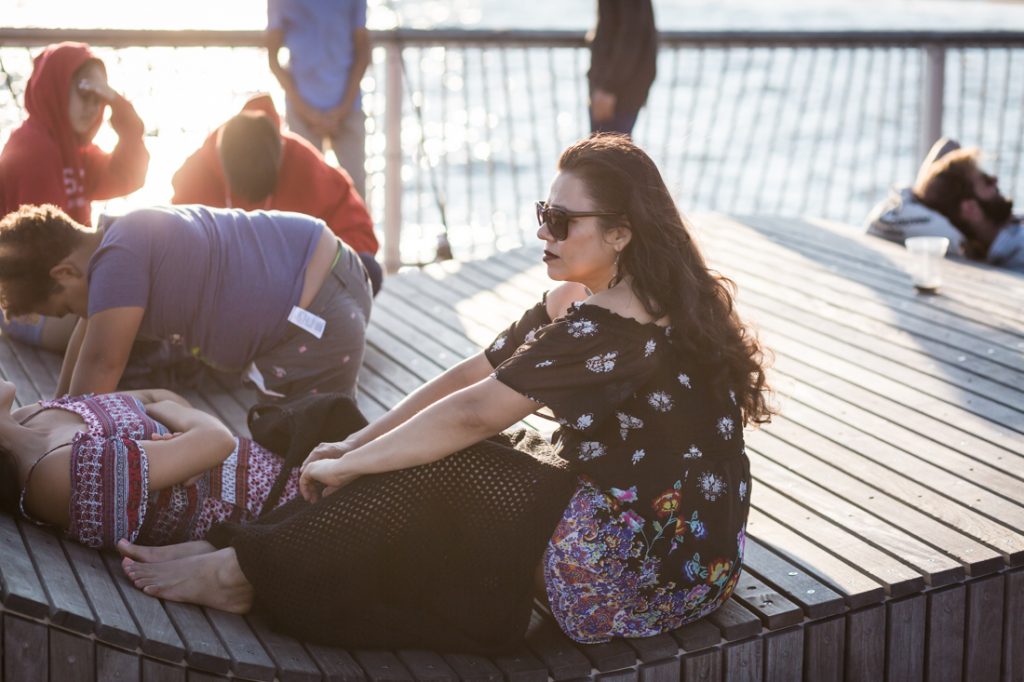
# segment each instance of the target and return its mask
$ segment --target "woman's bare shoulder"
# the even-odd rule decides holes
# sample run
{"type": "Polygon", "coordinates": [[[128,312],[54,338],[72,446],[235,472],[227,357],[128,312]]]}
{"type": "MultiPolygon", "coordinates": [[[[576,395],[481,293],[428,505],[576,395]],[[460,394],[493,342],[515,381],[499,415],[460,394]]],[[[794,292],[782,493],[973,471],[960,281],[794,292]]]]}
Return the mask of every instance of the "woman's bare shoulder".
{"type": "Polygon", "coordinates": [[[572,282],[566,282],[547,292],[545,302],[548,314],[551,320],[555,320],[565,315],[570,305],[588,299],[589,293],[584,285],[572,282]]]}

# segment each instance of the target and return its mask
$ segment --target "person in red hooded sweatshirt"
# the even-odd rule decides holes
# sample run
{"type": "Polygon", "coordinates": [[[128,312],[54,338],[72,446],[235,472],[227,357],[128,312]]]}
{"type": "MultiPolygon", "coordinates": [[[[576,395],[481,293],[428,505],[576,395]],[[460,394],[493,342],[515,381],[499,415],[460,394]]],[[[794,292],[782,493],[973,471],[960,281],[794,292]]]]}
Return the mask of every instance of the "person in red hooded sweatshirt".
{"type": "Polygon", "coordinates": [[[299,136],[281,129],[281,121],[269,94],[259,94],[247,101],[240,112],[208,136],[201,148],[191,155],[172,178],[174,204],[201,204],[213,207],[287,211],[301,213],[323,220],[334,234],[357,252],[370,277],[374,294],[380,290],[383,272],[374,257],[378,249],[371,218],[362,199],[345,170],[330,166],[313,146],[299,136]]]}
{"type": "MultiPolygon", "coordinates": [[[[0,156],[0,217],[26,204],[52,204],[59,207],[80,224],[91,225],[91,202],[130,194],[143,185],[148,167],[149,155],[143,141],[144,125],[131,103],[108,86],[105,66],[85,43],[65,42],[47,46],[36,58],[24,95],[27,118],[11,135],[0,156]],[[119,137],[113,152],[107,153],[91,142],[102,124],[107,105],[111,110],[110,124],[119,137]]],[[[63,350],[76,319],[31,317],[0,322],[4,333],[23,341],[57,350],[63,350]]]]}

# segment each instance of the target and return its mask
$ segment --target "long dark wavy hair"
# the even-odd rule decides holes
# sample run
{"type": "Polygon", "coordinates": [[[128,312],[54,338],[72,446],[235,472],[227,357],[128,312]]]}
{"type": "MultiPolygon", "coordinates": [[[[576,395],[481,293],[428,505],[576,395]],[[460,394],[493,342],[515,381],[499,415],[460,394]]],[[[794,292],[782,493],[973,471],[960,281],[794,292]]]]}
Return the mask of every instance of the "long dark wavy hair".
{"type": "Polygon", "coordinates": [[[675,351],[685,358],[697,358],[708,370],[712,383],[723,391],[733,389],[745,424],[757,424],[769,421],[773,411],[764,369],[769,357],[753,332],[741,322],[734,308],[735,283],[708,268],[704,259],[652,159],[624,135],[596,134],[565,149],[559,161],[559,169],[581,179],[597,210],[615,212],[621,216],[601,218],[605,230],[622,224],[624,215],[633,236],[621,254],[614,286],[628,273],[634,290],[648,313],[657,319],[667,316],[674,331],[670,338],[675,351]]]}

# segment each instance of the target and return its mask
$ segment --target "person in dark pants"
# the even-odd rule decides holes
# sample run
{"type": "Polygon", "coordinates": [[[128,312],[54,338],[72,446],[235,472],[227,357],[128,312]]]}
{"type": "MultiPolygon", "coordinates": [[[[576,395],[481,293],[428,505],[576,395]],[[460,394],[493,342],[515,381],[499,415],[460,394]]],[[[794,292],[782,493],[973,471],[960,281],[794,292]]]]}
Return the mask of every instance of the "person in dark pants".
{"type": "Polygon", "coordinates": [[[630,135],[640,110],[646,101],[650,87],[656,74],[657,36],[651,0],[598,0],[598,21],[590,37],[591,51],[591,65],[588,75],[590,99],[590,120],[592,132],[614,132],[630,135]]]}

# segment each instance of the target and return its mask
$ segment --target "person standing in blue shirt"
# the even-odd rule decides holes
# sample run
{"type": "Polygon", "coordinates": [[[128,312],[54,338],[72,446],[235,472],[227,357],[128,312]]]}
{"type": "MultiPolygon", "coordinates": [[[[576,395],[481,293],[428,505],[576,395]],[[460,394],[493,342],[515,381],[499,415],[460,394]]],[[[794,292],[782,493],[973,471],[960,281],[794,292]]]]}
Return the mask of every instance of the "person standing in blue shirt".
{"type": "Polygon", "coordinates": [[[287,103],[286,118],[289,128],[323,152],[325,140],[329,139],[340,166],[348,172],[359,195],[365,198],[365,125],[360,93],[360,82],[371,59],[371,48],[366,24],[367,0],[268,0],[267,48],[270,68],[286,93],[287,103]],[[283,47],[290,53],[287,67],[280,62],[279,54],[283,47]]]}

